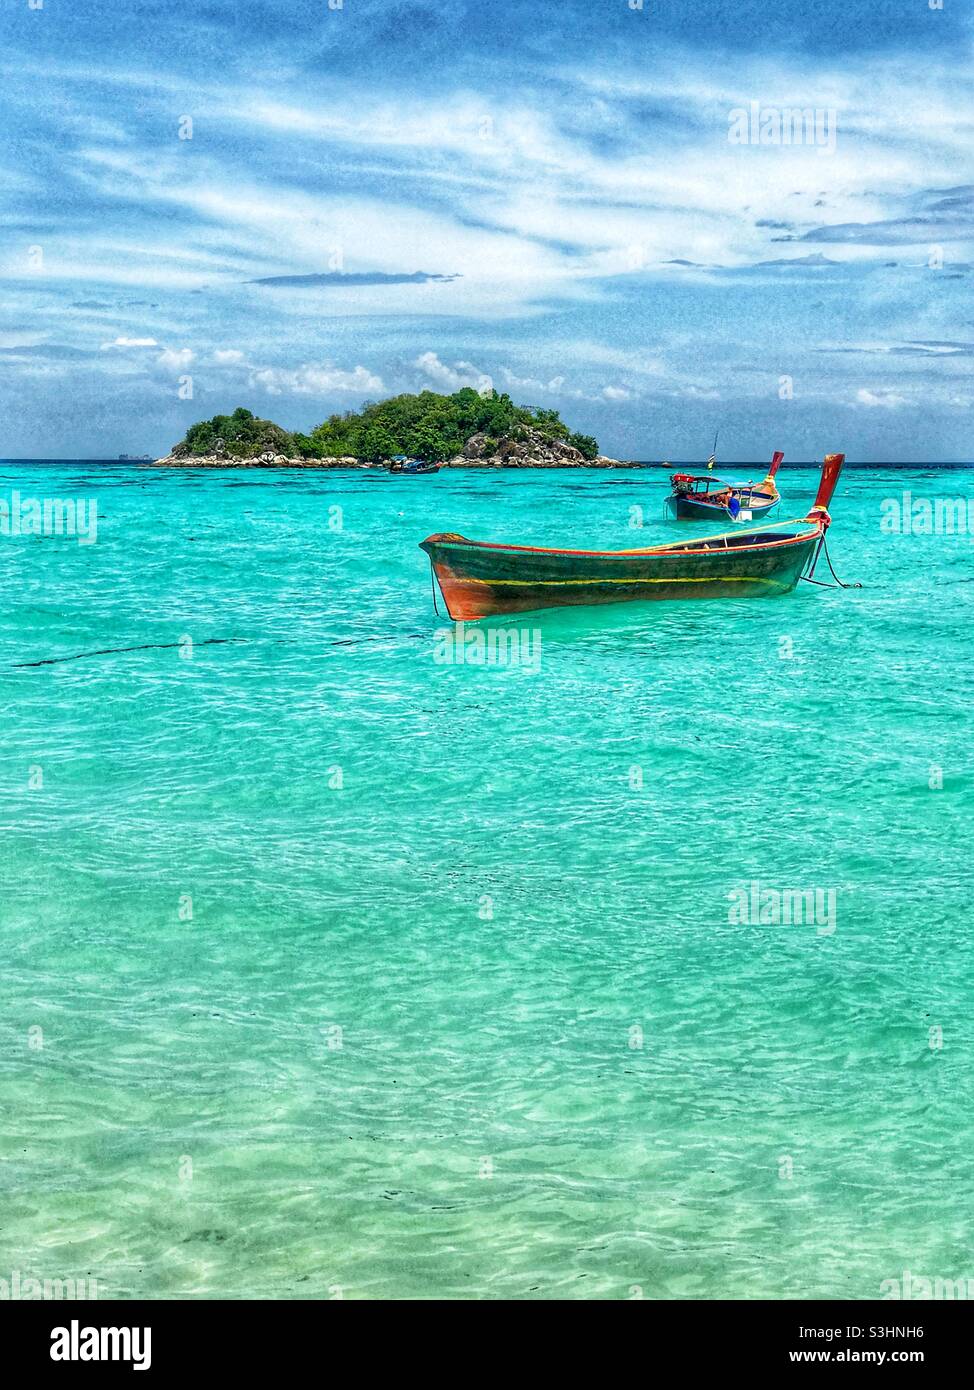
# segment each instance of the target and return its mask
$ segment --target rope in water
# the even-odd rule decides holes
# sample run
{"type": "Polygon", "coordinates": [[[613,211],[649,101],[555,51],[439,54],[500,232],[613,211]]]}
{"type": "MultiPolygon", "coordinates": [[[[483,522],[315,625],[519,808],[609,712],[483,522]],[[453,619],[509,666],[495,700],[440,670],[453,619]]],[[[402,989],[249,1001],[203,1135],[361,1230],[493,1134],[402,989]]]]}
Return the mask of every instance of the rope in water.
{"type": "Polygon", "coordinates": [[[853,588],[860,589],[864,586],[860,582],[846,583],[840,580],[833,567],[828,550],[826,532],[822,533],[822,541],[813,561],[809,575],[800,577],[806,582],[822,587],[849,589],[853,588]],[[819,557],[823,551],[831,574],[836,584],[830,584],[824,581],[819,581],[811,577],[815,570],[819,557]]]}
{"type": "MultiPolygon", "coordinates": [[[[154,649],[174,649],[182,646],[182,642],[170,642],[166,643],[150,643],[131,646],[86,651],[65,656],[47,658],[11,664],[11,669],[32,668],[108,654],[128,653],[154,649]]],[[[249,642],[249,638],[233,638],[204,638],[195,640],[196,646],[249,642]]]]}
{"type": "Polygon", "coordinates": [[[440,617],[437,604],[435,575],[432,557],[430,555],[430,566],[431,586],[434,610],[435,616],[440,617]]]}

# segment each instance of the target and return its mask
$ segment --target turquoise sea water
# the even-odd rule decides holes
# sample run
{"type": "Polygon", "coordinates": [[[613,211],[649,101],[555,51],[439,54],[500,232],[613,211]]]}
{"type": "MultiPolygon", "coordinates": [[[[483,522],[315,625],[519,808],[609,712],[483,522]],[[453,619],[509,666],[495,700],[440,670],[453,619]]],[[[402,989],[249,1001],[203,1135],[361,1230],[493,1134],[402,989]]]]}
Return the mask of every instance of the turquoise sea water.
{"type": "MultiPolygon", "coordinates": [[[[800,588],[788,598],[579,609],[513,620],[542,634],[540,668],[438,664],[424,535],[447,529],[490,540],[623,548],[689,532],[662,517],[665,473],[448,473],[406,480],[373,473],[162,472],[137,467],[0,465],[0,495],[97,498],[97,544],[61,537],[0,537],[0,680],[5,718],[0,760],[5,883],[0,914],[0,1277],[96,1277],[101,1297],[426,1297],[878,1297],[883,1279],[974,1277],[972,1139],[970,634],[974,609],[971,537],[883,534],[884,497],[974,497],[974,472],[847,471],[834,503],[830,547],[837,572],[862,590],[800,588]],[[833,925],[730,921],[733,889],[756,882],[764,889],[834,892],[833,925]],[[120,646],[146,649],[20,666],[120,646]]],[[[811,469],[783,474],[784,516],[804,514],[816,488],[811,469]]]]}

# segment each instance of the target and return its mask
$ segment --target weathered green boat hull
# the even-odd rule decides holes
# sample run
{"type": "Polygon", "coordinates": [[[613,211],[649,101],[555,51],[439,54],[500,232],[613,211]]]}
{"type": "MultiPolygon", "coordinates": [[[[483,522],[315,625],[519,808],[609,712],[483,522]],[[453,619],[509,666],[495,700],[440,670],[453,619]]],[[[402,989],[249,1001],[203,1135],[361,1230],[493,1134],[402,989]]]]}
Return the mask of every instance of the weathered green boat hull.
{"type": "Polygon", "coordinates": [[[811,560],[820,536],[817,528],[803,535],[770,537],[750,543],[720,545],[697,542],[683,548],[625,552],[559,551],[497,546],[435,535],[421,544],[430,557],[450,616],[456,620],[471,620],[501,614],[564,606],[619,603],[644,600],[678,600],[730,597],[773,597],[792,591],[811,560]]]}

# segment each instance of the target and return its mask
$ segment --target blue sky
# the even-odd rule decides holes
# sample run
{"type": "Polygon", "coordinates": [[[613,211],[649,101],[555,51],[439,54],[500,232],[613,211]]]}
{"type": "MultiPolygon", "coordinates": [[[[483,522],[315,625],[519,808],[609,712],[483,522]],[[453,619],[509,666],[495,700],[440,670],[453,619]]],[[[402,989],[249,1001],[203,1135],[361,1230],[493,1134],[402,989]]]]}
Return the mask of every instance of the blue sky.
{"type": "Polygon", "coordinates": [[[970,459],[968,422],[974,397],[974,93],[971,8],[956,0],[818,4],[652,0],[346,0],[184,2],[7,0],[0,22],[7,75],[1,89],[0,452],[8,456],[92,456],[165,451],[193,420],[243,404],[294,429],[396,391],[490,383],[529,404],[551,406],[619,457],[700,459],[719,425],[723,458],[761,459],[780,447],[793,460],[843,448],[852,459],[970,459]],[[732,114],[757,103],[760,120],[785,107],[821,112],[821,143],[731,143],[732,114]]]}

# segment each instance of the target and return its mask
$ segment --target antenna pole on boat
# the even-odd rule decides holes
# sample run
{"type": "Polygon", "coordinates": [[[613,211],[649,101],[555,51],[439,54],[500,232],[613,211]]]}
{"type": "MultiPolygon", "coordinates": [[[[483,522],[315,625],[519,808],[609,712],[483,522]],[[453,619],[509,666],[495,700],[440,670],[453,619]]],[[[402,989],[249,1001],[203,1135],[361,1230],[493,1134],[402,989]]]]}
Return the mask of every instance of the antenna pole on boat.
{"type": "Polygon", "coordinates": [[[716,449],[719,432],[719,426],[715,433],[714,442],[712,452],[707,464],[708,470],[712,470],[716,462],[716,449]]]}

